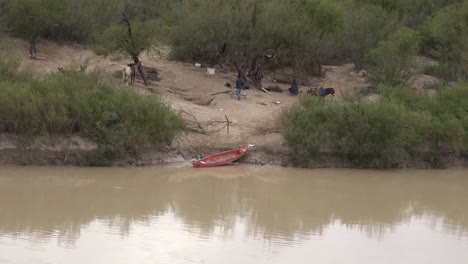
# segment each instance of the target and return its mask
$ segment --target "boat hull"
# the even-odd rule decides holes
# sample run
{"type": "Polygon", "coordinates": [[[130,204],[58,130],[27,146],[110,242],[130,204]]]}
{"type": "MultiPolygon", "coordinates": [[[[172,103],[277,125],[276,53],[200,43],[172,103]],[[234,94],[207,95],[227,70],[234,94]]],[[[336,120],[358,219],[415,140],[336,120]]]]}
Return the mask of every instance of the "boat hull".
{"type": "Polygon", "coordinates": [[[249,148],[250,147],[244,147],[246,148],[242,148],[228,151],[208,156],[206,158],[193,162],[193,168],[199,168],[212,167],[224,165],[234,162],[244,157],[247,152],[249,148]]]}

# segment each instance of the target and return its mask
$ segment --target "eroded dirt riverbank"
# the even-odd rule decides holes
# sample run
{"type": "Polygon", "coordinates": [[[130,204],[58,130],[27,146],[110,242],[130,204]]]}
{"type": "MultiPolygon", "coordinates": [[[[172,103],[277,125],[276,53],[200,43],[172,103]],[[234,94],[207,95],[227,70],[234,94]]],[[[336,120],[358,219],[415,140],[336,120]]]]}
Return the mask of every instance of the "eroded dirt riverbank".
{"type": "MultiPolygon", "coordinates": [[[[27,141],[16,136],[0,134],[0,164],[37,165],[81,165],[85,166],[96,165],[93,161],[99,154],[98,145],[92,141],[78,137],[64,138],[39,138],[27,141]]],[[[143,148],[137,153],[103,165],[110,166],[142,166],[178,163],[190,164],[192,160],[212,154],[237,147],[230,145],[216,147],[212,145],[202,146],[191,145],[189,148],[180,146],[176,143],[172,146],[158,147],[154,146],[143,148]]],[[[283,145],[273,148],[266,145],[257,145],[241,160],[242,164],[271,165],[291,167],[297,166],[290,156],[287,147],[283,145]]],[[[332,153],[322,153],[320,159],[314,160],[307,166],[314,168],[326,167],[331,168],[350,168],[354,165],[332,153]]],[[[468,168],[468,160],[454,157],[447,156],[441,161],[444,168],[468,168]]],[[[397,167],[403,168],[418,168],[423,169],[434,168],[434,164],[421,158],[421,160],[403,163],[397,167]]]]}

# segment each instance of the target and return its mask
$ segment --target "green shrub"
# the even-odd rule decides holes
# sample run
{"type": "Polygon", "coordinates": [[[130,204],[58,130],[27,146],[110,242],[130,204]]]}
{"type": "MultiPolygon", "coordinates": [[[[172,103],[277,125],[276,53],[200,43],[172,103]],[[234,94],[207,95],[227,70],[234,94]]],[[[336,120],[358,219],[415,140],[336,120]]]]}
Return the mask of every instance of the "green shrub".
{"type": "Polygon", "coordinates": [[[291,148],[294,158],[298,161],[316,157],[322,152],[334,152],[339,156],[348,160],[358,167],[392,167],[409,158],[415,147],[420,143],[417,136],[418,131],[422,130],[424,125],[420,120],[424,118],[413,113],[408,113],[404,107],[399,105],[388,102],[376,104],[361,102],[348,102],[332,104],[326,104],[323,100],[306,97],[302,97],[301,105],[286,122],[286,128],[284,134],[286,140],[291,148]]]}
{"type": "Polygon", "coordinates": [[[14,133],[20,135],[36,136],[41,135],[67,135],[76,134],[93,139],[100,143],[103,156],[112,160],[123,156],[123,153],[135,153],[139,147],[146,143],[161,144],[170,143],[183,126],[181,118],[173,112],[169,106],[154,95],[148,96],[141,96],[134,91],[123,87],[115,87],[102,82],[98,72],[87,74],[80,73],[58,74],[47,75],[42,80],[20,80],[12,78],[11,75],[0,72],[0,101],[0,133],[14,133]]]}
{"type": "Polygon", "coordinates": [[[372,167],[393,167],[397,165],[401,162],[409,159],[411,153],[419,143],[417,134],[424,125],[417,121],[420,117],[407,112],[405,108],[399,105],[390,103],[368,104],[370,103],[359,103],[357,104],[350,104],[345,107],[343,116],[339,129],[345,131],[338,140],[337,147],[337,153],[353,161],[353,163],[359,166],[372,167]]]}
{"type": "Polygon", "coordinates": [[[436,167],[442,167],[446,165],[443,160],[446,156],[466,155],[468,151],[468,84],[461,83],[451,88],[441,90],[434,96],[423,95],[405,86],[391,86],[379,85],[378,89],[382,95],[380,100],[374,103],[358,100],[354,102],[346,101],[330,104],[321,98],[309,97],[301,97],[299,106],[286,117],[284,123],[284,137],[290,148],[293,159],[298,165],[306,166],[315,159],[319,159],[323,153],[332,153],[350,162],[357,167],[371,167],[382,168],[395,167],[405,161],[424,159],[436,167]]]}
{"type": "Polygon", "coordinates": [[[6,54],[0,50],[0,56],[4,57],[0,60],[0,81],[13,79],[18,77],[18,73],[19,73],[18,69],[20,65],[19,61],[6,56],[6,54]]]}
{"type": "Polygon", "coordinates": [[[370,51],[368,55],[369,69],[370,79],[375,83],[384,83],[392,85],[396,85],[404,83],[415,74],[415,57],[417,53],[419,45],[419,38],[415,31],[404,27],[402,27],[385,41],[380,42],[378,47],[370,51]]]}
{"type": "Polygon", "coordinates": [[[453,79],[451,78],[452,74],[452,73],[450,69],[450,65],[449,65],[445,63],[441,63],[437,65],[432,65],[428,66],[423,69],[423,73],[429,75],[433,76],[439,79],[448,80],[453,79]]]}
{"type": "Polygon", "coordinates": [[[441,62],[442,67],[439,71],[445,80],[459,80],[468,78],[468,47],[467,43],[468,37],[468,2],[462,0],[461,3],[454,3],[446,6],[438,10],[427,20],[426,31],[426,37],[431,45],[430,54],[441,62]]]}
{"type": "Polygon", "coordinates": [[[393,87],[380,85],[378,90],[382,93],[383,100],[386,100],[405,105],[409,110],[427,113],[431,116],[430,120],[431,124],[425,135],[425,141],[440,151],[451,152],[457,153],[466,149],[466,135],[468,128],[466,121],[468,114],[468,85],[461,83],[451,88],[446,88],[441,90],[433,97],[421,94],[405,86],[393,87]]]}
{"type": "Polygon", "coordinates": [[[433,106],[431,110],[434,116],[436,116],[448,125],[443,132],[446,133],[450,133],[451,137],[443,135],[447,144],[452,147],[451,151],[460,151],[466,155],[468,152],[468,83],[457,83],[454,87],[440,91],[434,99],[436,101],[431,105],[433,106]]]}

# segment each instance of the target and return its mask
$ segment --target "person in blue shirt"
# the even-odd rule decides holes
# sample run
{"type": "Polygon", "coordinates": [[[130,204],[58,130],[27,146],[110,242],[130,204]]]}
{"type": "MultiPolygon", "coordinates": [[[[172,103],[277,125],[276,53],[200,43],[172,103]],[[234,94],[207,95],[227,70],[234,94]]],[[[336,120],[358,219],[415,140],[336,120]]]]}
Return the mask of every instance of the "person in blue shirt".
{"type": "Polygon", "coordinates": [[[238,77],[235,84],[236,88],[236,94],[239,101],[241,97],[241,89],[242,91],[245,87],[245,82],[240,74],[239,76],[238,74],[238,77]]]}

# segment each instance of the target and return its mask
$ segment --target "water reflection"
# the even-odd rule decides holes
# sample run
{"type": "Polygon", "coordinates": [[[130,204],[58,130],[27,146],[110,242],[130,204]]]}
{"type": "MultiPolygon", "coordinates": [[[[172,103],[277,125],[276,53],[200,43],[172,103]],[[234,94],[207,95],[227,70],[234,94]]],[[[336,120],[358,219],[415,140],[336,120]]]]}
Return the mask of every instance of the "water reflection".
{"type": "Polygon", "coordinates": [[[382,240],[401,226],[416,220],[424,220],[431,229],[453,236],[466,238],[468,229],[468,191],[468,170],[423,171],[419,170],[385,171],[357,170],[307,170],[272,167],[238,166],[195,170],[188,167],[104,168],[66,168],[2,166],[0,170],[0,238],[26,239],[39,242],[47,238],[58,237],[58,243],[65,247],[74,245],[80,238],[84,229],[88,230],[97,223],[123,237],[128,237],[140,227],[164,220],[170,224],[178,221],[187,232],[209,239],[216,235],[230,237],[240,235],[270,241],[279,240],[283,243],[294,242],[321,236],[331,228],[338,226],[364,233],[370,239],[382,240]]]}

